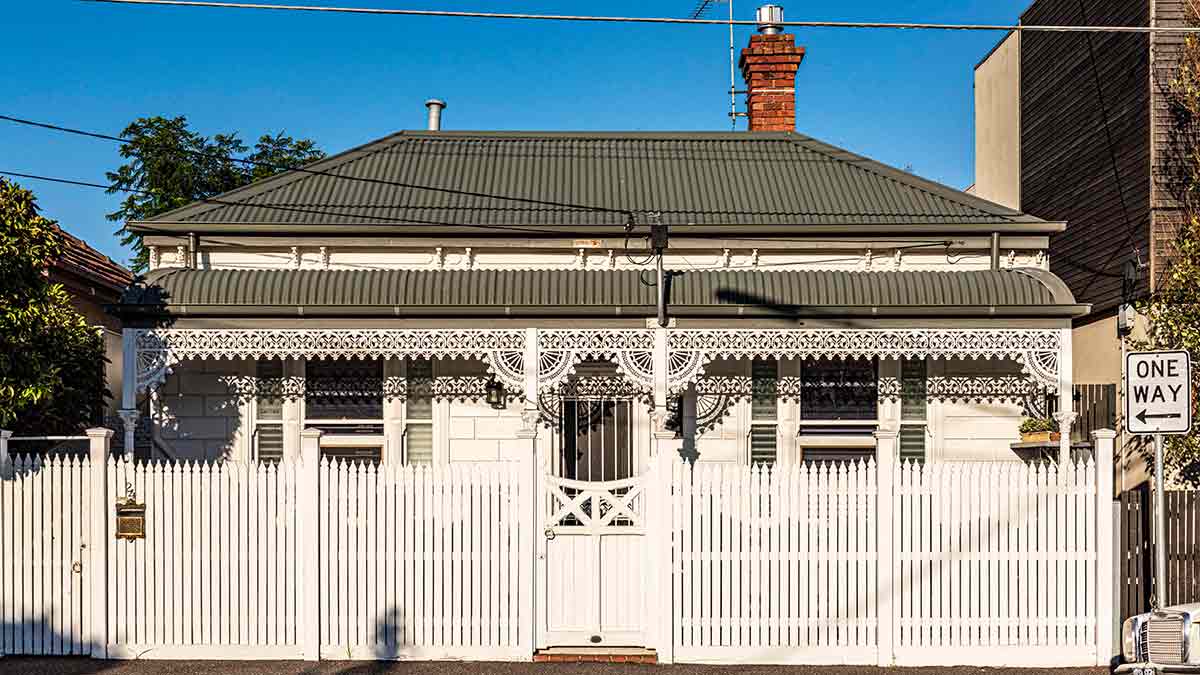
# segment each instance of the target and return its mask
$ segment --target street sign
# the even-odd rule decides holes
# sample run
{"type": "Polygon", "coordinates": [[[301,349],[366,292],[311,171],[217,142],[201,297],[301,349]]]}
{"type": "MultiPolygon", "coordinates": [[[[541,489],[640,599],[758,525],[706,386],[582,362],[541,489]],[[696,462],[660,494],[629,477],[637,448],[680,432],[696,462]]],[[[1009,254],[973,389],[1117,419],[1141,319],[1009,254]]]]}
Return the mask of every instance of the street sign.
{"type": "Polygon", "coordinates": [[[1191,404],[1191,371],[1189,353],[1185,351],[1164,351],[1160,352],[1137,352],[1127,354],[1125,374],[1125,414],[1126,428],[1130,434],[1159,434],[1176,435],[1189,433],[1192,425],[1191,404]]]}

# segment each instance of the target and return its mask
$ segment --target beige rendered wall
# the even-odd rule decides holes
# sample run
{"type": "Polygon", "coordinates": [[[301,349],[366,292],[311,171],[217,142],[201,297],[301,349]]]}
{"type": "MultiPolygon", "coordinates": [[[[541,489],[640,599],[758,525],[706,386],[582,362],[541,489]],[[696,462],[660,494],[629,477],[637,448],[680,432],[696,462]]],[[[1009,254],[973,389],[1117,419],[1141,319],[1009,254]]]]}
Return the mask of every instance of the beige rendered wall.
{"type": "Polygon", "coordinates": [[[975,182],[973,193],[982,198],[1016,209],[1020,207],[1020,35],[1014,32],[1008,35],[976,69],[974,79],[975,128],[975,182]]]}
{"type": "Polygon", "coordinates": [[[1117,319],[1115,315],[1075,327],[1072,332],[1073,350],[1073,380],[1075,384],[1106,384],[1119,383],[1121,379],[1121,354],[1120,341],[1117,336],[1117,319]]]}

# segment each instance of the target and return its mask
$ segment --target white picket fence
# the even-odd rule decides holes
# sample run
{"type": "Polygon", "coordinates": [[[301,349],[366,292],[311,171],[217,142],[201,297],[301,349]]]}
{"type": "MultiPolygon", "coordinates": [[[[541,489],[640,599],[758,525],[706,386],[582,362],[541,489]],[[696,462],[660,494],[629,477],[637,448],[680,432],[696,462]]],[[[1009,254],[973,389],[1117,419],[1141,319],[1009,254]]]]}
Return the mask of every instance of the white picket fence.
{"type": "Polygon", "coordinates": [[[677,660],[761,660],[775,662],[874,663],[878,625],[876,601],[877,483],[874,463],[823,465],[792,464],[750,468],[728,465],[677,466],[674,516],[680,566],[676,573],[677,660]]]}
{"type": "MultiPolygon", "coordinates": [[[[986,463],[903,465],[897,479],[893,529],[898,535],[894,577],[901,588],[896,661],[913,665],[944,663],[947,658],[972,659],[991,653],[998,662],[1068,665],[1086,663],[1096,652],[1099,592],[1113,589],[1097,589],[1098,547],[1096,466],[1089,460],[1060,468],[1052,464],[986,463]]],[[[1111,534],[1111,521],[1101,521],[1111,534]]]]}
{"type": "Polygon", "coordinates": [[[529,489],[530,481],[519,473],[520,463],[456,464],[447,467],[379,466],[367,464],[322,461],[320,469],[320,589],[321,657],[330,659],[427,658],[527,659],[531,655],[529,626],[521,624],[532,582],[527,536],[533,526],[522,506],[531,503],[521,491],[529,489]]]}
{"type": "Polygon", "coordinates": [[[678,558],[675,574],[676,660],[871,664],[879,661],[880,612],[891,608],[894,661],[911,665],[962,663],[1084,664],[1095,662],[1098,619],[1096,469],[1091,462],[1068,465],[1061,474],[1055,466],[1009,463],[904,464],[894,473],[895,499],[880,496],[875,463],[807,465],[783,464],[771,468],[703,465],[675,467],[674,513],[678,558]],[[880,570],[879,528],[891,528],[894,544],[891,572],[880,570]]]}
{"type": "Polygon", "coordinates": [[[135,463],[116,459],[108,467],[108,493],[118,499],[127,496],[146,504],[145,539],[119,540],[108,536],[108,654],[115,658],[294,658],[297,653],[297,609],[295,478],[291,465],[190,462],[135,463]]]}
{"type": "MultiPolygon", "coordinates": [[[[0,460],[0,646],[6,654],[88,654],[121,658],[529,659],[533,653],[536,522],[534,460],[428,468],[328,462],[241,465],[237,463],[136,463],[106,459],[109,431],[92,433],[92,459],[0,460]],[[146,538],[127,541],[113,538],[114,506],[126,495],[146,505],[146,538]]],[[[744,467],[672,461],[653,473],[645,510],[663,524],[652,531],[664,545],[646,560],[643,587],[665,602],[648,629],[664,661],[942,665],[1085,665],[1107,662],[1112,642],[1111,490],[1106,463],[1062,466],[994,463],[878,466],[872,462],[744,467]]],[[[305,432],[304,443],[314,454],[317,437],[305,432]]]]}

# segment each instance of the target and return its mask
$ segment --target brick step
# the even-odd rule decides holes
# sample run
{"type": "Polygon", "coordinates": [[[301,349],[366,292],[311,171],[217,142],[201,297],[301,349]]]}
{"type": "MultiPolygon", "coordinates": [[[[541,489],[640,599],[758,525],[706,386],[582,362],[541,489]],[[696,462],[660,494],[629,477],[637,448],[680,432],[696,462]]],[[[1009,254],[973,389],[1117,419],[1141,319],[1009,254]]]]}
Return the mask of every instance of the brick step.
{"type": "Polygon", "coordinates": [[[537,651],[534,655],[534,661],[544,663],[584,662],[599,663],[630,663],[657,664],[657,654],[655,650],[639,648],[603,647],[556,647],[537,651]]]}

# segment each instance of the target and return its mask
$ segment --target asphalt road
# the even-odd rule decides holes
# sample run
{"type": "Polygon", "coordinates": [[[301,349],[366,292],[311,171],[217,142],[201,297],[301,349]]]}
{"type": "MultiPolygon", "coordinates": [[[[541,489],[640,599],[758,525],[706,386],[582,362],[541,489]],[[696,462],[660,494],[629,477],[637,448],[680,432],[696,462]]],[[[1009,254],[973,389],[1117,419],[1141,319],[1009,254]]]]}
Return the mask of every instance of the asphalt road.
{"type": "Polygon", "coordinates": [[[109,675],[204,675],[231,674],[266,675],[365,675],[392,673],[403,675],[544,675],[548,672],[569,675],[645,675],[649,670],[658,675],[848,675],[879,675],[894,673],[901,675],[1026,675],[1035,672],[1046,672],[1055,675],[1107,675],[1107,668],[1084,668],[1041,670],[1023,669],[996,669],[971,667],[886,669],[872,667],[764,666],[711,666],[689,665],[659,666],[616,664],[558,664],[454,662],[348,662],[326,661],[315,663],[288,661],[102,661],[72,658],[34,658],[0,657],[0,673],[39,675],[88,675],[94,673],[109,675]]]}

